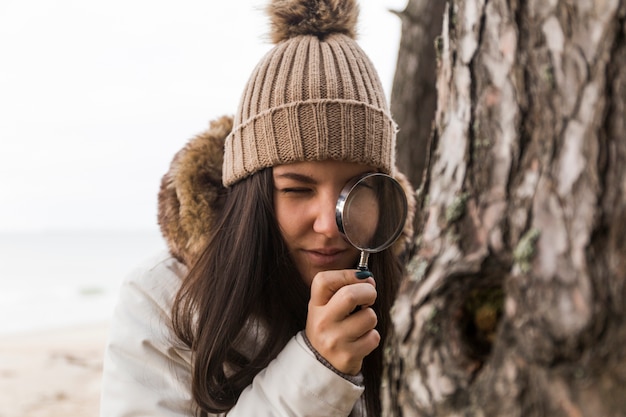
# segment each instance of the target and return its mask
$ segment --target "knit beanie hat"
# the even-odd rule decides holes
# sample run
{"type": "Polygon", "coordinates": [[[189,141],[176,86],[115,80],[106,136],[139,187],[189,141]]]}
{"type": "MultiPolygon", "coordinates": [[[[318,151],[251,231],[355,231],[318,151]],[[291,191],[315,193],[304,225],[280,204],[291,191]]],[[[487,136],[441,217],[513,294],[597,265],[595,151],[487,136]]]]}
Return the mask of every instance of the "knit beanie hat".
{"type": "Polygon", "coordinates": [[[271,23],[271,39],[275,45],[259,62],[245,87],[234,121],[233,130],[227,138],[224,147],[223,182],[226,187],[264,168],[301,161],[342,160],[370,165],[385,173],[392,174],[395,164],[394,156],[396,129],[377,73],[368,57],[355,41],[358,6],[355,0],[271,0],[267,8],[271,23]]]}

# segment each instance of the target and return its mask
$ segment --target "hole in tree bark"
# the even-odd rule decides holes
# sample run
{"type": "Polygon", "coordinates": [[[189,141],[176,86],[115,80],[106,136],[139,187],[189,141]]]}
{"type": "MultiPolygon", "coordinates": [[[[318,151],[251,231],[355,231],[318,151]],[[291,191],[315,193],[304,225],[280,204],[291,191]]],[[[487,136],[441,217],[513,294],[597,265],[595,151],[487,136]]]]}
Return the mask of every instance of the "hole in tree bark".
{"type": "Polygon", "coordinates": [[[502,315],[504,299],[504,294],[502,286],[490,286],[470,289],[466,296],[462,306],[462,313],[458,324],[460,328],[460,333],[467,351],[468,356],[481,360],[485,360],[491,352],[491,349],[496,337],[497,326],[502,315]]]}
{"type": "Polygon", "coordinates": [[[498,325],[503,314],[505,295],[503,284],[507,269],[488,260],[483,264],[480,273],[449,277],[451,285],[447,290],[444,300],[445,307],[438,322],[443,326],[442,340],[449,348],[449,353],[460,367],[473,373],[481,368],[483,363],[488,359],[497,336],[498,325]]]}

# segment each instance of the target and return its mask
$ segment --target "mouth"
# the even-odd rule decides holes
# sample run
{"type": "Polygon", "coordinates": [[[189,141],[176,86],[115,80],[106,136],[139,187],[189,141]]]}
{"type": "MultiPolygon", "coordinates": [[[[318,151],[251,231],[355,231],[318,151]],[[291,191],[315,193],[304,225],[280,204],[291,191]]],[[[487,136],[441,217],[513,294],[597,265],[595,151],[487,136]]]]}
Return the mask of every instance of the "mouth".
{"type": "Polygon", "coordinates": [[[303,251],[307,257],[313,265],[322,266],[330,266],[334,265],[339,266],[344,259],[347,249],[333,248],[319,248],[315,249],[307,249],[303,251]]]}

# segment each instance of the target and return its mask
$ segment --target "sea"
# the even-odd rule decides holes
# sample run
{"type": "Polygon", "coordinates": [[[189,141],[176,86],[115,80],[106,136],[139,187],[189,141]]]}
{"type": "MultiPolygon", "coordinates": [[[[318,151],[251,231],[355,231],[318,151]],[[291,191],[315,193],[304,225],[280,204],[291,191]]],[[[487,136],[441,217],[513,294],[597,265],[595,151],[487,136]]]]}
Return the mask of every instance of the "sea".
{"type": "Polygon", "coordinates": [[[121,283],[127,274],[144,260],[165,249],[166,245],[157,229],[136,231],[53,231],[31,232],[0,232],[0,336],[94,323],[104,323],[111,317],[121,283]]]}

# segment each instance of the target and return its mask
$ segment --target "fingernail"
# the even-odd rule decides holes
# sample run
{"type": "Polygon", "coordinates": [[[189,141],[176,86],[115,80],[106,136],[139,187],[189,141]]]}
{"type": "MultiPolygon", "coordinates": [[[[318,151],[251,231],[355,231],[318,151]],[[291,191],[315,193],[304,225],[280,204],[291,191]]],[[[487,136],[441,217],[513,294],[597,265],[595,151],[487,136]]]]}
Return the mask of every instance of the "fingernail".
{"type": "Polygon", "coordinates": [[[360,271],[356,271],[356,277],[359,279],[365,279],[373,276],[373,275],[370,271],[366,270],[358,270],[360,271]]]}

